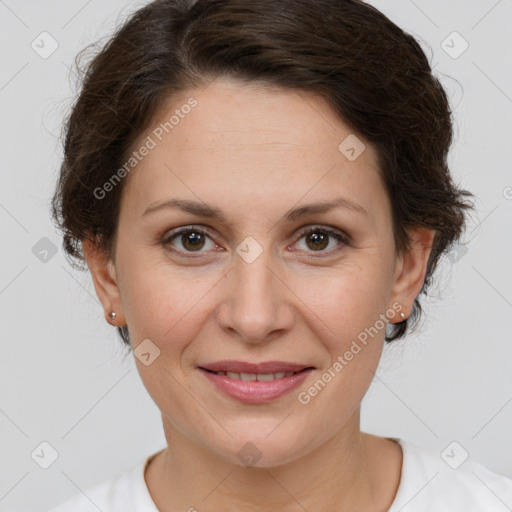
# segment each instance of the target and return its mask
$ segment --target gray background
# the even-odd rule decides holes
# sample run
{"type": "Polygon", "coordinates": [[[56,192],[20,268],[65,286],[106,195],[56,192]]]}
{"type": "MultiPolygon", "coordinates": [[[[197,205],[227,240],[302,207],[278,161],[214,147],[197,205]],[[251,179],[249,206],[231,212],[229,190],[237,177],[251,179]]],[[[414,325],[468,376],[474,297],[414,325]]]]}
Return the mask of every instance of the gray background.
{"type": "MultiPolygon", "coordinates": [[[[0,228],[1,232],[0,299],[1,352],[0,367],[0,511],[42,511],[89,486],[128,469],[165,445],[159,412],[141,384],[132,357],[122,360],[123,351],[114,329],[106,323],[89,275],[72,270],[62,255],[60,238],[51,224],[48,207],[61,156],[60,124],[72,101],[74,79],[68,70],[78,50],[107,35],[133,10],[146,2],[115,0],[65,1],[0,0],[0,33],[3,63],[0,70],[1,148],[0,228]],[[43,59],[30,45],[45,30],[59,45],[53,54],[43,59]],[[33,451],[40,452],[42,442],[49,442],[59,454],[55,462],[44,470],[33,451]],[[43,252],[54,245],[57,254],[43,252]]],[[[511,228],[512,205],[511,138],[512,90],[511,41],[512,1],[379,0],[370,2],[422,42],[436,72],[449,92],[456,119],[456,142],[451,153],[452,169],[457,182],[477,195],[476,211],[466,236],[468,250],[459,249],[445,259],[439,275],[442,281],[425,307],[427,319],[418,333],[386,349],[377,377],[363,403],[362,428],[368,432],[402,438],[442,452],[451,443],[496,472],[512,477],[512,393],[510,324],[512,319],[511,228]],[[460,55],[464,41],[452,32],[457,31],[470,46],[460,55]]],[[[45,50],[51,49],[50,40],[45,39],[45,50]]]]}

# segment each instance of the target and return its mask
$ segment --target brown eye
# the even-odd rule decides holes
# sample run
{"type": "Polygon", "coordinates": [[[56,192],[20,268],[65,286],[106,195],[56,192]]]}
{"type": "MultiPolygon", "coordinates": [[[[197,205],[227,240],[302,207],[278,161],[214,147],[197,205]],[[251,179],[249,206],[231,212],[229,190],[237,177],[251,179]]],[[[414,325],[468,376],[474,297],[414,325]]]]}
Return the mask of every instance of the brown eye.
{"type": "Polygon", "coordinates": [[[329,242],[329,235],[325,233],[318,231],[314,231],[316,232],[311,232],[306,235],[306,239],[308,247],[312,250],[323,250],[328,246],[329,242]]]}
{"type": "Polygon", "coordinates": [[[193,227],[189,227],[183,229],[172,231],[162,242],[163,245],[174,252],[181,253],[186,256],[186,253],[206,253],[208,249],[203,251],[209,239],[211,243],[210,249],[216,247],[216,245],[208,234],[204,230],[193,227]]]}
{"type": "Polygon", "coordinates": [[[188,250],[195,251],[200,250],[204,246],[205,240],[205,236],[203,233],[196,231],[188,231],[180,235],[181,237],[180,241],[184,247],[188,250]]]}
{"type": "Polygon", "coordinates": [[[307,252],[330,253],[340,249],[344,246],[349,244],[348,236],[344,235],[343,233],[324,228],[314,227],[300,233],[300,240],[304,239],[306,248],[304,250],[307,252]],[[333,239],[339,243],[330,243],[333,239]],[[330,246],[331,244],[331,248],[327,249],[330,246]]]}

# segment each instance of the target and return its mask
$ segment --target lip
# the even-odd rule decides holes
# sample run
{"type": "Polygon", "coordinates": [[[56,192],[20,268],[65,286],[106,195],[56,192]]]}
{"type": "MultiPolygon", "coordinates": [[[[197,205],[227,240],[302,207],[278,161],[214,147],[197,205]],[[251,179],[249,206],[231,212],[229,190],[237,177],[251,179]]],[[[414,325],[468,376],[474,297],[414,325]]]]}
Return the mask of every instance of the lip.
{"type": "MultiPolygon", "coordinates": [[[[220,392],[245,404],[258,404],[271,402],[290,392],[301,384],[315,368],[309,367],[299,370],[286,370],[289,371],[299,371],[293,375],[269,381],[245,381],[232,379],[224,375],[218,375],[200,366],[199,370],[220,392]]],[[[271,371],[257,372],[252,372],[248,371],[247,373],[276,373],[271,371]]]]}
{"type": "Polygon", "coordinates": [[[293,363],[281,361],[267,361],[258,363],[254,363],[242,361],[228,360],[224,360],[200,365],[199,368],[209,370],[214,372],[221,371],[227,371],[239,373],[266,373],[287,372],[291,371],[296,372],[312,367],[313,365],[293,363]]]}

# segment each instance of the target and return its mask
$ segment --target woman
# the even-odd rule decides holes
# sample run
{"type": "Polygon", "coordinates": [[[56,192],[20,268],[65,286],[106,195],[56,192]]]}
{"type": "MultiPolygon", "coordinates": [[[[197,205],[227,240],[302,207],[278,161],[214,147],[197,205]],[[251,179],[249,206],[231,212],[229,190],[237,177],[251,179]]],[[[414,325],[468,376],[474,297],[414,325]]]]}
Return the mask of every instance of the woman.
{"type": "Polygon", "coordinates": [[[451,468],[435,453],[401,440],[370,435],[360,430],[360,405],[378,366],[384,343],[403,337],[420,316],[419,294],[426,292],[440,257],[462,236],[471,193],[455,188],[446,161],[452,138],[452,120],[447,98],[418,43],[373,7],[358,0],[156,0],[133,14],[89,66],[80,95],[66,125],[65,154],[52,212],[64,234],[64,246],[72,261],[86,262],[106,317],[133,353],[143,384],[160,410],[168,446],[131,470],[80,494],[53,510],[64,511],[319,511],[456,511],[508,510],[512,502],[512,481],[469,459],[451,468]]]}

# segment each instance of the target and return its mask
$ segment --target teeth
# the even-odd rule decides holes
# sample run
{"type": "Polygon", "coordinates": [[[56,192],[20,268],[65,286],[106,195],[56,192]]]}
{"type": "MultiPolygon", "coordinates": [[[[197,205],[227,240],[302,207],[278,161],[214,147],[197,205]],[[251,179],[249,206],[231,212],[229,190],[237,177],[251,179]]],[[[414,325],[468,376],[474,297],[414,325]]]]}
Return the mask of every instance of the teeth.
{"type": "Polygon", "coordinates": [[[227,376],[227,377],[235,380],[250,381],[270,381],[276,379],[280,379],[284,377],[292,376],[295,372],[280,372],[263,374],[245,373],[229,372],[219,371],[214,373],[218,375],[227,376]]]}
{"type": "Polygon", "coordinates": [[[275,379],[276,378],[274,374],[258,374],[257,376],[257,380],[260,381],[270,381],[275,379]]]}

